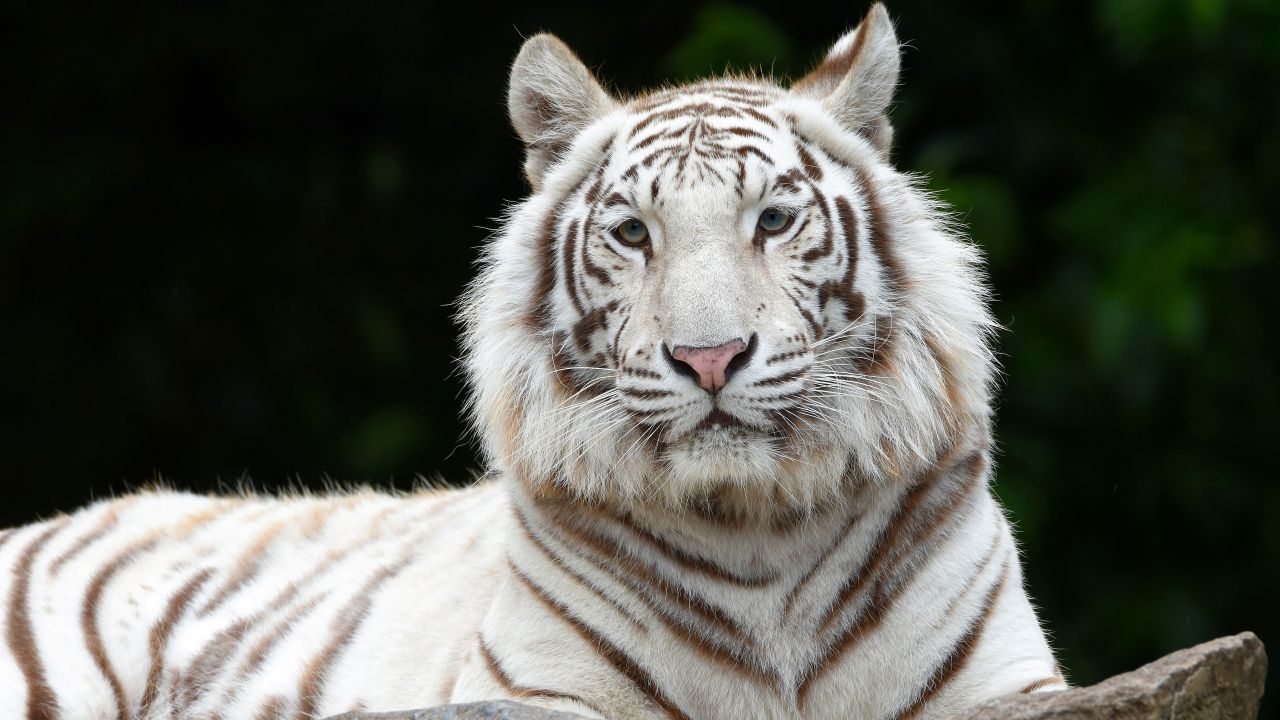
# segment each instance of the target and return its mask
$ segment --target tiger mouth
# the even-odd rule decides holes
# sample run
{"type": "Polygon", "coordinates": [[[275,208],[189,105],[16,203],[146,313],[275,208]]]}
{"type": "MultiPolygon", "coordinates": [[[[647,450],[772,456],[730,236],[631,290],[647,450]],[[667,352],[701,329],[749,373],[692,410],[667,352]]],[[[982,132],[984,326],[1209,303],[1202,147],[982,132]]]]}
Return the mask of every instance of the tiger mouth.
{"type": "Polygon", "coordinates": [[[714,429],[743,428],[747,428],[747,425],[734,416],[719,408],[713,408],[695,428],[695,432],[714,429]]]}

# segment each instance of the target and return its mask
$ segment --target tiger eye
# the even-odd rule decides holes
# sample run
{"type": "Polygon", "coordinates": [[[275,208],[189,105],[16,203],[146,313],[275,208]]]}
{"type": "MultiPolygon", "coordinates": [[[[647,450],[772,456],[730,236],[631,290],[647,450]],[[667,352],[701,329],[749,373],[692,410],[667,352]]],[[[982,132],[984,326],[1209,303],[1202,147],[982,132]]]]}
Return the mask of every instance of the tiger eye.
{"type": "Polygon", "coordinates": [[[785,230],[790,224],[794,216],[787,212],[775,207],[768,207],[761,214],[758,221],[758,227],[766,233],[775,234],[785,230]]]}
{"type": "Polygon", "coordinates": [[[646,244],[649,240],[649,232],[646,225],[640,220],[633,218],[628,218],[614,230],[613,234],[618,241],[628,246],[637,247],[646,244]]]}

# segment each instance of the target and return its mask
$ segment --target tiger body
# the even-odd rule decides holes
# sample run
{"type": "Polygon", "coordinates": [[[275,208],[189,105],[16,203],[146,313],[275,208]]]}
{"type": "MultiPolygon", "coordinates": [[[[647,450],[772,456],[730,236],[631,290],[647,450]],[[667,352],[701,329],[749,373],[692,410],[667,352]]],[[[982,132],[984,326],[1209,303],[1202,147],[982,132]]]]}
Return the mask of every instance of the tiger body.
{"type": "Polygon", "coordinates": [[[529,39],[513,67],[509,102],[513,123],[526,144],[531,195],[507,216],[462,304],[471,412],[490,466],[487,481],[468,490],[387,496],[228,500],[164,494],[130,497],[0,536],[3,697],[24,697],[31,718],[310,718],[361,708],[381,710],[507,697],[601,718],[941,718],[999,695],[1066,687],[1026,593],[1011,528],[991,493],[991,320],[978,256],[931,197],[887,162],[892,133],[884,113],[897,80],[898,45],[886,13],[878,4],[813,73],[786,89],[757,77],[711,80],[619,101],[607,94],[570,50],[548,35],[529,39]]]}
{"type": "Polygon", "coordinates": [[[81,719],[256,718],[320,717],[357,708],[394,709],[438,704],[448,699],[463,656],[487,610],[483,598],[492,595],[500,581],[504,550],[502,526],[511,514],[498,485],[488,484],[464,491],[431,491],[403,497],[368,492],[325,498],[212,498],[162,491],[102,502],[71,515],[0,534],[0,565],[9,579],[0,588],[0,717],[81,719]]]}

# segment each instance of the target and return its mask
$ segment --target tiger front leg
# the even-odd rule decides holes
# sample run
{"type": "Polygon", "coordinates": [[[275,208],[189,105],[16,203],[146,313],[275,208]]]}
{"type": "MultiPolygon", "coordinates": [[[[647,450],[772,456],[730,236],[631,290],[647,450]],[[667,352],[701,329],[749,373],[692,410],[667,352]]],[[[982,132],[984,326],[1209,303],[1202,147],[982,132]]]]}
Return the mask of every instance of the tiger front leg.
{"type": "MultiPolygon", "coordinates": [[[[500,700],[510,700],[526,705],[580,717],[604,720],[608,716],[594,704],[573,689],[566,688],[563,683],[554,683],[554,688],[538,686],[527,680],[517,680],[499,655],[493,644],[481,633],[469,649],[449,702],[460,703],[500,700]]],[[[560,675],[554,667],[551,674],[560,675]]]]}

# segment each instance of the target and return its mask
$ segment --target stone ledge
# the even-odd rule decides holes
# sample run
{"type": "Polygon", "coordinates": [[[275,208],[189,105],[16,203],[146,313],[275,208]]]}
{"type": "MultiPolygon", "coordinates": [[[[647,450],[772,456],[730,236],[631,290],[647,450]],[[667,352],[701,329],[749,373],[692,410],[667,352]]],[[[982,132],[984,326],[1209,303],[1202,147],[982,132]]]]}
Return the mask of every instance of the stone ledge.
{"type": "Polygon", "coordinates": [[[585,720],[582,715],[549,710],[510,701],[486,701],[472,703],[444,705],[426,709],[383,713],[348,713],[328,718],[327,720],[585,720]]]}
{"type": "Polygon", "coordinates": [[[1252,720],[1257,717],[1259,704],[1263,693],[1267,661],[1262,643],[1252,632],[1245,632],[1235,636],[1221,638],[1176,652],[1131,672],[1115,676],[1096,685],[1060,692],[1001,699],[984,705],[961,716],[965,720],[1027,720],[1034,719],[1069,720],[1252,720]]]}
{"type": "MultiPolygon", "coordinates": [[[[1132,672],[1118,675],[1094,686],[997,700],[960,715],[959,720],[1251,720],[1255,719],[1264,687],[1267,661],[1263,645],[1253,633],[1246,632],[1178,651],[1132,672]]],[[[582,716],[550,711],[505,700],[455,705],[446,705],[423,710],[387,713],[347,713],[328,720],[573,720],[582,716]]]]}

